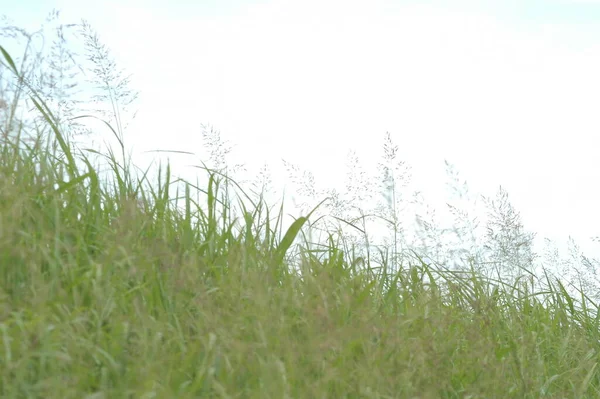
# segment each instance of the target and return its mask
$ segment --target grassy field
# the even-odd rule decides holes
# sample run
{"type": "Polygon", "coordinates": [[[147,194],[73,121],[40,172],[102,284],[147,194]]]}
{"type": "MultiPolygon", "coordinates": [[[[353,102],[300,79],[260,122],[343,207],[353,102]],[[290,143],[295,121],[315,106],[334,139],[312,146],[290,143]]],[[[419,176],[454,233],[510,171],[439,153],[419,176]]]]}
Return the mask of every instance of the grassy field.
{"type": "MultiPolygon", "coordinates": [[[[304,239],[311,214],[299,218],[286,230],[281,229],[283,210],[274,213],[263,201],[252,201],[249,195],[231,199],[223,187],[227,178],[207,169],[208,183],[204,188],[186,182],[183,193],[172,193],[173,182],[168,166],[159,172],[159,182],[133,176],[131,166],[108,153],[111,174],[102,178],[86,154],[74,147],[41,97],[29,89],[29,95],[41,120],[35,141],[24,140],[22,128],[4,132],[0,146],[0,397],[5,398],[532,398],[600,398],[600,376],[597,370],[600,332],[595,306],[582,295],[577,304],[558,281],[548,277],[543,292],[526,279],[507,283],[472,272],[459,274],[424,262],[416,255],[395,272],[384,263],[376,267],[345,252],[333,233],[328,245],[317,252],[304,239]],[[241,203],[245,211],[239,218],[231,210],[232,203],[241,203]]],[[[9,54],[2,48],[3,67],[19,77],[19,71],[9,54]]]]}

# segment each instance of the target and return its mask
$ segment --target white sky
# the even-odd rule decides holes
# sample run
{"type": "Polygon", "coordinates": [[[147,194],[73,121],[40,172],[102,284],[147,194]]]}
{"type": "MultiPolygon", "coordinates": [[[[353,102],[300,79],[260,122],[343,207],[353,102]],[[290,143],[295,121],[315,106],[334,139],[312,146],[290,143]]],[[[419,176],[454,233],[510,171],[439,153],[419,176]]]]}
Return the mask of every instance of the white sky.
{"type": "MultiPolygon", "coordinates": [[[[500,184],[509,192],[511,202],[521,213],[527,229],[563,241],[571,234],[589,252],[586,239],[600,234],[600,156],[600,1],[567,0],[439,1],[330,0],[218,1],[44,1],[22,0],[6,14],[35,28],[52,7],[61,8],[64,22],[88,20],[117,58],[118,65],[133,74],[133,86],[141,91],[140,111],[125,139],[138,150],[171,149],[201,152],[201,123],[211,124],[235,145],[242,159],[253,171],[266,162],[279,169],[282,158],[312,170],[325,185],[343,180],[347,151],[354,148],[366,164],[379,162],[384,133],[389,130],[430,202],[437,207],[443,204],[444,158],[453,163],[468,181],[471,191],[492,196],[500,184]]],[[[193,158],[174,159],[178,172],[192,176],[194,171],[183,165],[196,163],[193,158]]]]}

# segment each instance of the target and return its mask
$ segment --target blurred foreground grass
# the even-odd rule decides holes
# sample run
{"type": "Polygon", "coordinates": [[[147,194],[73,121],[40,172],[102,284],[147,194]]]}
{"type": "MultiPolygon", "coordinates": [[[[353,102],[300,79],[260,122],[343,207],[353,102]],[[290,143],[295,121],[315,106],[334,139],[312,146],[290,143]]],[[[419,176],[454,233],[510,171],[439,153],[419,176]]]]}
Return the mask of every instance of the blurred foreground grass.
{"type": "MultiPolygon", "coordinates": [[[[113,153],[107,155],[113,172],[103,180],[87,157],[71,145],[41,98],[33,90],[30,95],[52,136],[25,143],[20,134],[3,136],[0,146],[0,396],[6,398],[373,398],[600,398],[600,381],[598,371],[599,330],[595,307],[583,297],[578,308],[560,283],[548,277],[549,290],[537,293],[526,279],[508,284],[473,273],[461,274],[423,263],[418,256],[393,273],[387,267],[357,269],[333,238],[321,253],[309,250],[300,233],[311,216],[298,218],[287,231],[281,231],[282,209],[274,218],[265,204],[243,196],[236,199],[246,211],[241,219],[233,217],[230,207],[233,201],[221,187],[226,178],[210,170],[207,188],[186,184],[179,207],[170,202],[172,182],[168,166],[159,172],[160,182],[133,177],[128,166],[119,164],[113,153]],[[204,202],[194,201],[197,191],[204,202]]],[[[2,48],[4,64],[18,76],[18,71],[8,53],[2,48]]]]}

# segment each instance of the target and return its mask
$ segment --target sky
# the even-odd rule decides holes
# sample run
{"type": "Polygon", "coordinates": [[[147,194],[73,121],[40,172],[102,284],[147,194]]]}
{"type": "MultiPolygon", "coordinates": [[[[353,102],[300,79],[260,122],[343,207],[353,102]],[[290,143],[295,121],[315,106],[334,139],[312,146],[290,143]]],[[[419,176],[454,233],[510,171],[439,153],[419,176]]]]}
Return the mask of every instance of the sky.
{"type": "MultiPolygon", "coordinates": [[[[119,66],[132,74],[132,85],[140,90],[139,111],[125,136],[142,164],[151,158],[143,152],[154,148],[202,152],[201,124],[211,125],[233,144],[240,160],[253,171],[266,162],[271,165],[276,183],[285,183],[281,158],[311,170],[324,186],[336,186],[343,182],[347,152],[354,149],[365,164],[376,164],[380,158],[382,142],[387,131],[399,146],[400,155],[413,168],[413,178],[435,208],[444,208],[444,159],[455,165],[473,192],[492,197],[500,185],[508,191],[511,203],[519,210],[527,229],[560,242],[571,236],[589,253],[600,249],[600,244],[589,243],[589,237],[600,235],[600,156],[600,73],[600,0],[457,0],[447,1],[357,0],[188,1],[109,0],[101,2],[66,0],[22,0],[2,9],[20,26],[35,28],[52,8],[61,9],[63,21],[88,20],[115,57],[119,66]]],[[[193,177],[195,158],[170,156],[175,168],[184,176],[193,177]]]]}

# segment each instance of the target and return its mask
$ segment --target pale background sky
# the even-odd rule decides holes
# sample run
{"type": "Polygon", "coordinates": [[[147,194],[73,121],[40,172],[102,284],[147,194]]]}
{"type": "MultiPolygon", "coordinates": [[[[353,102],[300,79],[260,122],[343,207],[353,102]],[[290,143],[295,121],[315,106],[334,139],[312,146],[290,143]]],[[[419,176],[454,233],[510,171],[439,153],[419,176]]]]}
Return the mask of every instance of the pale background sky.
{"type": "MultiPolygon", "coordinates": [[[[201,152],[201,123],[212,125],[235,145],[241,159],[252,171],[269,162],[277,179],[282,158],[310,169],[326,185],[343,180],[347,151],[354,148],[366,164],[379,161],[384,133],[390,132],[404,159],[413,167],[413,176],[431,204],[441,209],[444,202],[444,158],[453,163],[466,179],[472,192],[492,196],[501,184],[529,230],[564,242],[571,234],[588,253],[600,247],[587,239],[600,233],[600,1],[586,0],[407,1],[395,0],[311,0],[235,1],[213,0],[159,2],[150,0],[88,1],[0,0],[2,11],[20,25],[34,29],[52,8],[61,9],[64,22],[87,19],[116,58],[119,66],[133,73],[133,86],[141,91],[138,115],[125,137],[138,153],[153,149],[171,149],[201,152]]],[[[195,172],[184,165],[197,163],[192,158],[172,158],[178,172],[189,177],[195,172]]],[[[149,155],[136,157],[143,165],[149,155]]]]}

